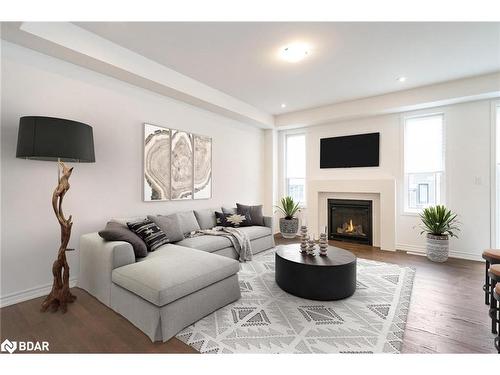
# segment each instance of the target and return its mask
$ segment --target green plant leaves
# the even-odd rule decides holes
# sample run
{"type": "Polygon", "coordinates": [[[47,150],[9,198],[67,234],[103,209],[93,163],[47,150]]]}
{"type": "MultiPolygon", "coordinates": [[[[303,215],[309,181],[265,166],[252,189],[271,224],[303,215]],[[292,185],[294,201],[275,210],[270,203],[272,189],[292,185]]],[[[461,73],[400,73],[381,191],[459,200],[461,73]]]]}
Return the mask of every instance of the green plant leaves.
{"type": "Polygon", "coordinates": [[[300,211],[299,201],[298,203],[294,202],[293,198],[289,196],[288,196],[281,198],[280,206],[275,206],[285,217],[285,219],[293,219],[296,213],[300,211]]]}
{"type": "Polygon", "coordinates": [[[422,229],[421,234],[428,233],[435,235],[448,235],[452,237],[458,237],[455,232],[460,231],[458,226],[457,215],[443,205],[436,205],[424,209],[419,215],[421,222],[420,228],[422,229]]]}

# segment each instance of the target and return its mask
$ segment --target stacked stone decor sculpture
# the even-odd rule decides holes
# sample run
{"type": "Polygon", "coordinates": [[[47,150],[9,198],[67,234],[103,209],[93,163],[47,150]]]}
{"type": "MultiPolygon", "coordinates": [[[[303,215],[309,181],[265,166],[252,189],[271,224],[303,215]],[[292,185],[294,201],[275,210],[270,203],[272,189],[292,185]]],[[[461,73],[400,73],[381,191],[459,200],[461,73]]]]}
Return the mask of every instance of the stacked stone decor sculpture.
{"type": "Polygon", "coordinates": [[[315,256],[314,252],[315,248],[315,242],[314,238],[309,238],[308,240],[306,252],[307,252],[307,255],[314,256],[315,256]]]}
{"type": "MultiPolygon", "coordinates": [[[[314,249],[315,251],[316,245],[315,240],[308,235],[308,231],[307,226],[302,225],[300,229],[301,236],[300,249],[300,253],[305,254],[312,256],[315,256],[314,249]]],[[[325,233],[320,233],[319,244],[319,255],[326,256],[328,251],[328,243],[326,231],[325,227],[325,233]]]]}
{"type": "Polygon", "coordinates": [[[326,256],[328,251],[328,245],[327,234],[325,233],[321,233],[320,236],[319,243],[320,255],[322,256],[326,256]]]}
{"type": "MultiPolygon", "coordinates": [[[[314,252],[316,245],[314,238],[309,238],[307,226],[302,225],[300,229],[301,238],[300,247],[300,253],[315,256],[314,252]]],[[[319,245],[319,255],[326,256],[328,251],[328,240],[326,232],[327,228],[325,228],[325,232],[321,233],[318,241],[319,245]]]]}
{"type": "Polygon", "coordinates": [[[301,235],[300,253],[306,253],[307,247],[308,236],[307,233],[307,227],[303,225],[300,229],[301,235]]]}

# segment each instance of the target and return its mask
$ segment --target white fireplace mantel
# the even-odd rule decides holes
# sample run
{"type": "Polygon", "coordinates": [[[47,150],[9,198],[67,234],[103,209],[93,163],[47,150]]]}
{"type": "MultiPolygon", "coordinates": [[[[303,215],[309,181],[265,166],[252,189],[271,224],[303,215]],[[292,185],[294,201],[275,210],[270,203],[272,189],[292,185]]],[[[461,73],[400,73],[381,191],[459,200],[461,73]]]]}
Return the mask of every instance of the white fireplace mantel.
{"type": "Polygon", "coordinates": [[[320,232],[319,224],[320,218],[320,194],[325,193],[359,193],[378,194],[380,197],[380,217],[378,218],[380,229],[380,246],[382,250],[396,251],[396,181],[393,179],[375,179],[371,180],[349,179],[340,179],[338,180],[318,180],[308,181],[307,188],[307,223],[311,233],[318,236],[320,232]]]}

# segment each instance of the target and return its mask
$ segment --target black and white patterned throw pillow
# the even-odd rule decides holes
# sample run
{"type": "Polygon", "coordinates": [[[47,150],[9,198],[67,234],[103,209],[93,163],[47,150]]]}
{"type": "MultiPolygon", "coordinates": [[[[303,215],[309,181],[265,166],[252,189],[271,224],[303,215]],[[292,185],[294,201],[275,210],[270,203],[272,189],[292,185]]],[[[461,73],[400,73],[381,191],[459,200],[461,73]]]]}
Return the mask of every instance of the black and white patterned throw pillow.
{"type": "Polygon", "coordinates": [[[250,216],[248,212],[244,214],[231,213],[227,213],[215,212],[216,218],[216,223],[218,226],[231,227],[242,227],[251,225],[251,220],[250,216]]]}
{"type": "Polygon", "coordinates": [[[146,244],[148,251],[154,251],[159,247],[165,244],[169,243],[169,240],[163,231],[152,221],[148,219],[132,222],[126,222],[129,229],[139,236],[146,244]]]}

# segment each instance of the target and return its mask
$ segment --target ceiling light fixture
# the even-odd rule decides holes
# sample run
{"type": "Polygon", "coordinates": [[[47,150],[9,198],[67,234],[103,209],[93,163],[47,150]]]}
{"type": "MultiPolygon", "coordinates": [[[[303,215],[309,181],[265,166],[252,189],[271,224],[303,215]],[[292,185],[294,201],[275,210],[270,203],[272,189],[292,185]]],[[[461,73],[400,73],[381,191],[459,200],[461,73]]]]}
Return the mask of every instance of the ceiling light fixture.
{"type": "Polygon", "coordinates": [[[282,103],[281,106],[281,108],[286,108],[287,105],[284,103],[282,103]]]}
{"type": "Polygon", "coordinates": [[[295,42],[297,43],[292,43],[288,45],[281,48],[279,53],[280,57],[286,61],[293,63],[299,62],[308,56],[311,52],[311,48],[308,44],[295,42]]]}
{"type": "Polygon", "coordinates": [[[397,81],[401,83],[405,82],[407,78],[405,76],[401,76],[397,78],[397,81]]]}

